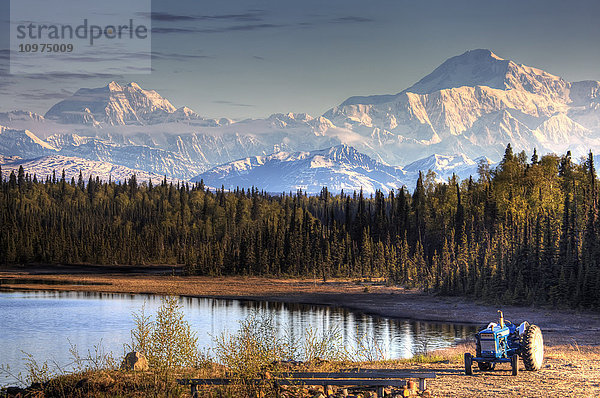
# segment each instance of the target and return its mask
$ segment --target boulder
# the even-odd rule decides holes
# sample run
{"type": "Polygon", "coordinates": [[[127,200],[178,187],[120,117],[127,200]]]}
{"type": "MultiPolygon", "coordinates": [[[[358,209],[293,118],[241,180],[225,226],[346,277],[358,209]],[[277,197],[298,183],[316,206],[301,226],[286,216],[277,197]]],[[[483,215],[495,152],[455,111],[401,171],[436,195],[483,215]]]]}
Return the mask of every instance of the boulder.
{"type": "Polygon", "coordinates": [[[127,353],[125,357],[121,366],[121,369],[126,370],[141,371],[145,371],[149,370],[148,362],[146,358],[142,353],[135,351],[127,353]]]}

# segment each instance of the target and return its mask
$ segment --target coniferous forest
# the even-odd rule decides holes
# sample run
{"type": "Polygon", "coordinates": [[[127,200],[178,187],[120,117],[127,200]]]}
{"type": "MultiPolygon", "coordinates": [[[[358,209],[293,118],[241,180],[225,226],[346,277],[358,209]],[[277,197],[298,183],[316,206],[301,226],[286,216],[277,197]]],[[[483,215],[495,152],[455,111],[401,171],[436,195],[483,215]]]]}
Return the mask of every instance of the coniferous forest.
{"type": "Polygon", "coordinates": [[[600,221],[598,217],[598,185],[592,154],[585,160],[573,160],[569,152],[563,156],[514,154],[509,144],[501,162],[493,169],[482,162],[478,175],[463,181],[453,178],[445,183],[436,183],[434,173],[421,173],[413,193],[405,189],[368,196],[358,192],[331,195],[324,187],[320,195],[308,196],[302,192],[274,195],[256,189],[231,191],[208,189],[202,184],[173,184],[166,181],[137,181],[135,177],[124,183],[81,178],[68,180],[57,174],[42,181],[22,171],[0,176],[0,262],[7,264],[21,263],[184,264],[187,273],[205,275],[249,275],[310,276],[325,280],[331,277],[385,277],[389,282],[450,295],[463,295],[514,304],[541,304],[589,308],[600,306],[600,221]]]}

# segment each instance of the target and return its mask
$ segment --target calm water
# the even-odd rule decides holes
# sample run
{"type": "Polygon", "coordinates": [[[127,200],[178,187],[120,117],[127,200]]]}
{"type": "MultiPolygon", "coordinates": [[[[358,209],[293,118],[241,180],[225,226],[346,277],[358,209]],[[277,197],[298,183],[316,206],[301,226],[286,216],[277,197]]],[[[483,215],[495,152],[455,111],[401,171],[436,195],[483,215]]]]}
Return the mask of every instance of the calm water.
{"type": "MultiPolygon", "coordinates": [[[[13,370],[23,370],[23,351],[33,354],[37,361],[55,361],[62,366],[70,362],[69,343],[76,345],[82,355],[101,341],[104,348],[119,355],[123,354],[123,345],[130,342],[130,331],[133,327],[132,312],[139,311],[145,301],[147,313],[153,314],[161,302],[160,296],[77,292],[0,292],[0,364],[9,364],[13,370]]],[[[397,320],[355,313],[343,309],[320,306],[198,298],[181,298],[186,318],[197,333],[201,347],[209,348],[213,346],[213,336],[217,336],[224,331],[236,332],[240,321],[255,312],[271,314],[280,332],[300,336],[309,328],[319,331],[337,327],[347,346],[354,346],[358,336],[376,337],[388,358],[405,358],[419,352],[452,345],[456,340],[474,334],[474,328],[469,326],[397,320]]]]}

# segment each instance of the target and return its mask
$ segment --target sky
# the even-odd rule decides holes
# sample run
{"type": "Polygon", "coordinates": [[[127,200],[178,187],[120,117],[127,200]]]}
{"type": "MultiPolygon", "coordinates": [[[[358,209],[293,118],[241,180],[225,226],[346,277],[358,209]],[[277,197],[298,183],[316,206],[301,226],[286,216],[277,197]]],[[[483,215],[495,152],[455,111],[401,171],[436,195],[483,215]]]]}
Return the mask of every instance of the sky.
{"type": "Polygon", "coordinates": [[[102,87],[112,80],[123,82],[135,81],[144,88],[156,90],[177,107],[188,106],[205,117],[258,118],[281,112],[304,112],[317,116],[351,96],[396,93],[410,86],[449,58],[471,49],[487,48],[504,58],[543,69],[571,81],[600,79],[600,25],[596,22],[600,11],[600,1],[552,0],[537,1],[425,0],[304,0],[300,1],[278,0],[247,1],[155,0],[151,1],[152,23],[152,71],[148,74],[77,73],[52,73],[33,75],[11,75],[8,66],[8,0],[2,0],[0,14],[3,24],[0,39],[0,111],[23,109],[44,114],[51,105],[67,97],[81,87],[102,87]]]}

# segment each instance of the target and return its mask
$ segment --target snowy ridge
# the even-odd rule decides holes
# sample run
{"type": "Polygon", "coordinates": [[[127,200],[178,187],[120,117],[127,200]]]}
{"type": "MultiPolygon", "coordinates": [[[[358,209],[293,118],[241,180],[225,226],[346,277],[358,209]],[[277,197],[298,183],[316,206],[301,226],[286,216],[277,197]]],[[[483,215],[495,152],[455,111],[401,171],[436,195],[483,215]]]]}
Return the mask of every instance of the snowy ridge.
{"type": "Polygon", "coordinates": [[[28,158],[56,152],[56,149],[49,143],[37,137],[35,134],[28,130],[21,130],[0,126],[0,154],[7,156],[19,156],[23,158],[28,158]]]}
{"type": "Polygon", "coordinates": [[[463,155],[449,156],[433,155],[410,165],[405,168],[388,166],[365,155],[346,145],[340,145],[330,148],[307,152],[280,152],[265,156],[259,156],[241,159],[216,167],[193,178],[193,182],[203,180],[205,184],[218,187],[223,186],[227,189],[258,187],[267,191],[276,193],[294,191],[300,189],[308,193],[318,193],[326,185],[331,192],[339,193],[342,189],[346,192],[361,191],[370,194],[378,190],[385,192],[398,189],[405,186],[412,190],[420,171],[427,173],[430,169],[436,173],[436,180],[445,181],[454,174],[466,179],[471,175],[476,176],[478,163],[463,155]]]}
{"type": "Polygon", "coordinates": [[[405,174],[401,168],[388,166],[372,159],[365,155],[358,152],[353,148],[345,145],[308,152],[280,152],[267,156],[260,156],[242,159],[218,167],[192,178],[193,182],[203,180],[205,184],[219,187],[223,185],[228,189],[240,187],[248,188],[254,186],[267,191],[276,193],[300,190],[310,193],[317,193],[326,185],[331,192],[350,191],[363,189],[365,193],[373,193],[377,190],[389,191],[399,188],[403,185],[402,179],[405,174]]]}
{"type": "MultiPolygon", "coordinates": [[[[64,169],[66,179],[69,181],[73,178],[77,181],[81,172],[86,183],[90,176],[95,179],[97,177],[104,181],[125,181],[135,174],[138,183],[147,182],[150,180],[155,184],[163,181],[164,177],[157,174],[149,173],[144,171],[132,169],[120,165],[116,165],[106,162],[89,160],[75,157],[69,157],[57,155],[52,155],[29,160],[17,159],[0,159],[0,163],[2,167],[3,178],[7,178],[11,172],[17,173],[20,166],[24,167],[24,172],[36,176],[39,181],[45,180],[48,177],[52,178],[54,171],[57,178],[60,178],[64,169]]],[[[167,181],[173,181],[173,179],[168,178],[167,181]]]]}
{"type": "Polygon", "coordinates": [[[5,112],[0,112],[0,123],[9,123],[17,121],[32,121],[39,122],[44,121],[44,117],[36,113],[22,110],[15,110],[17,111],[5,112]]]}

